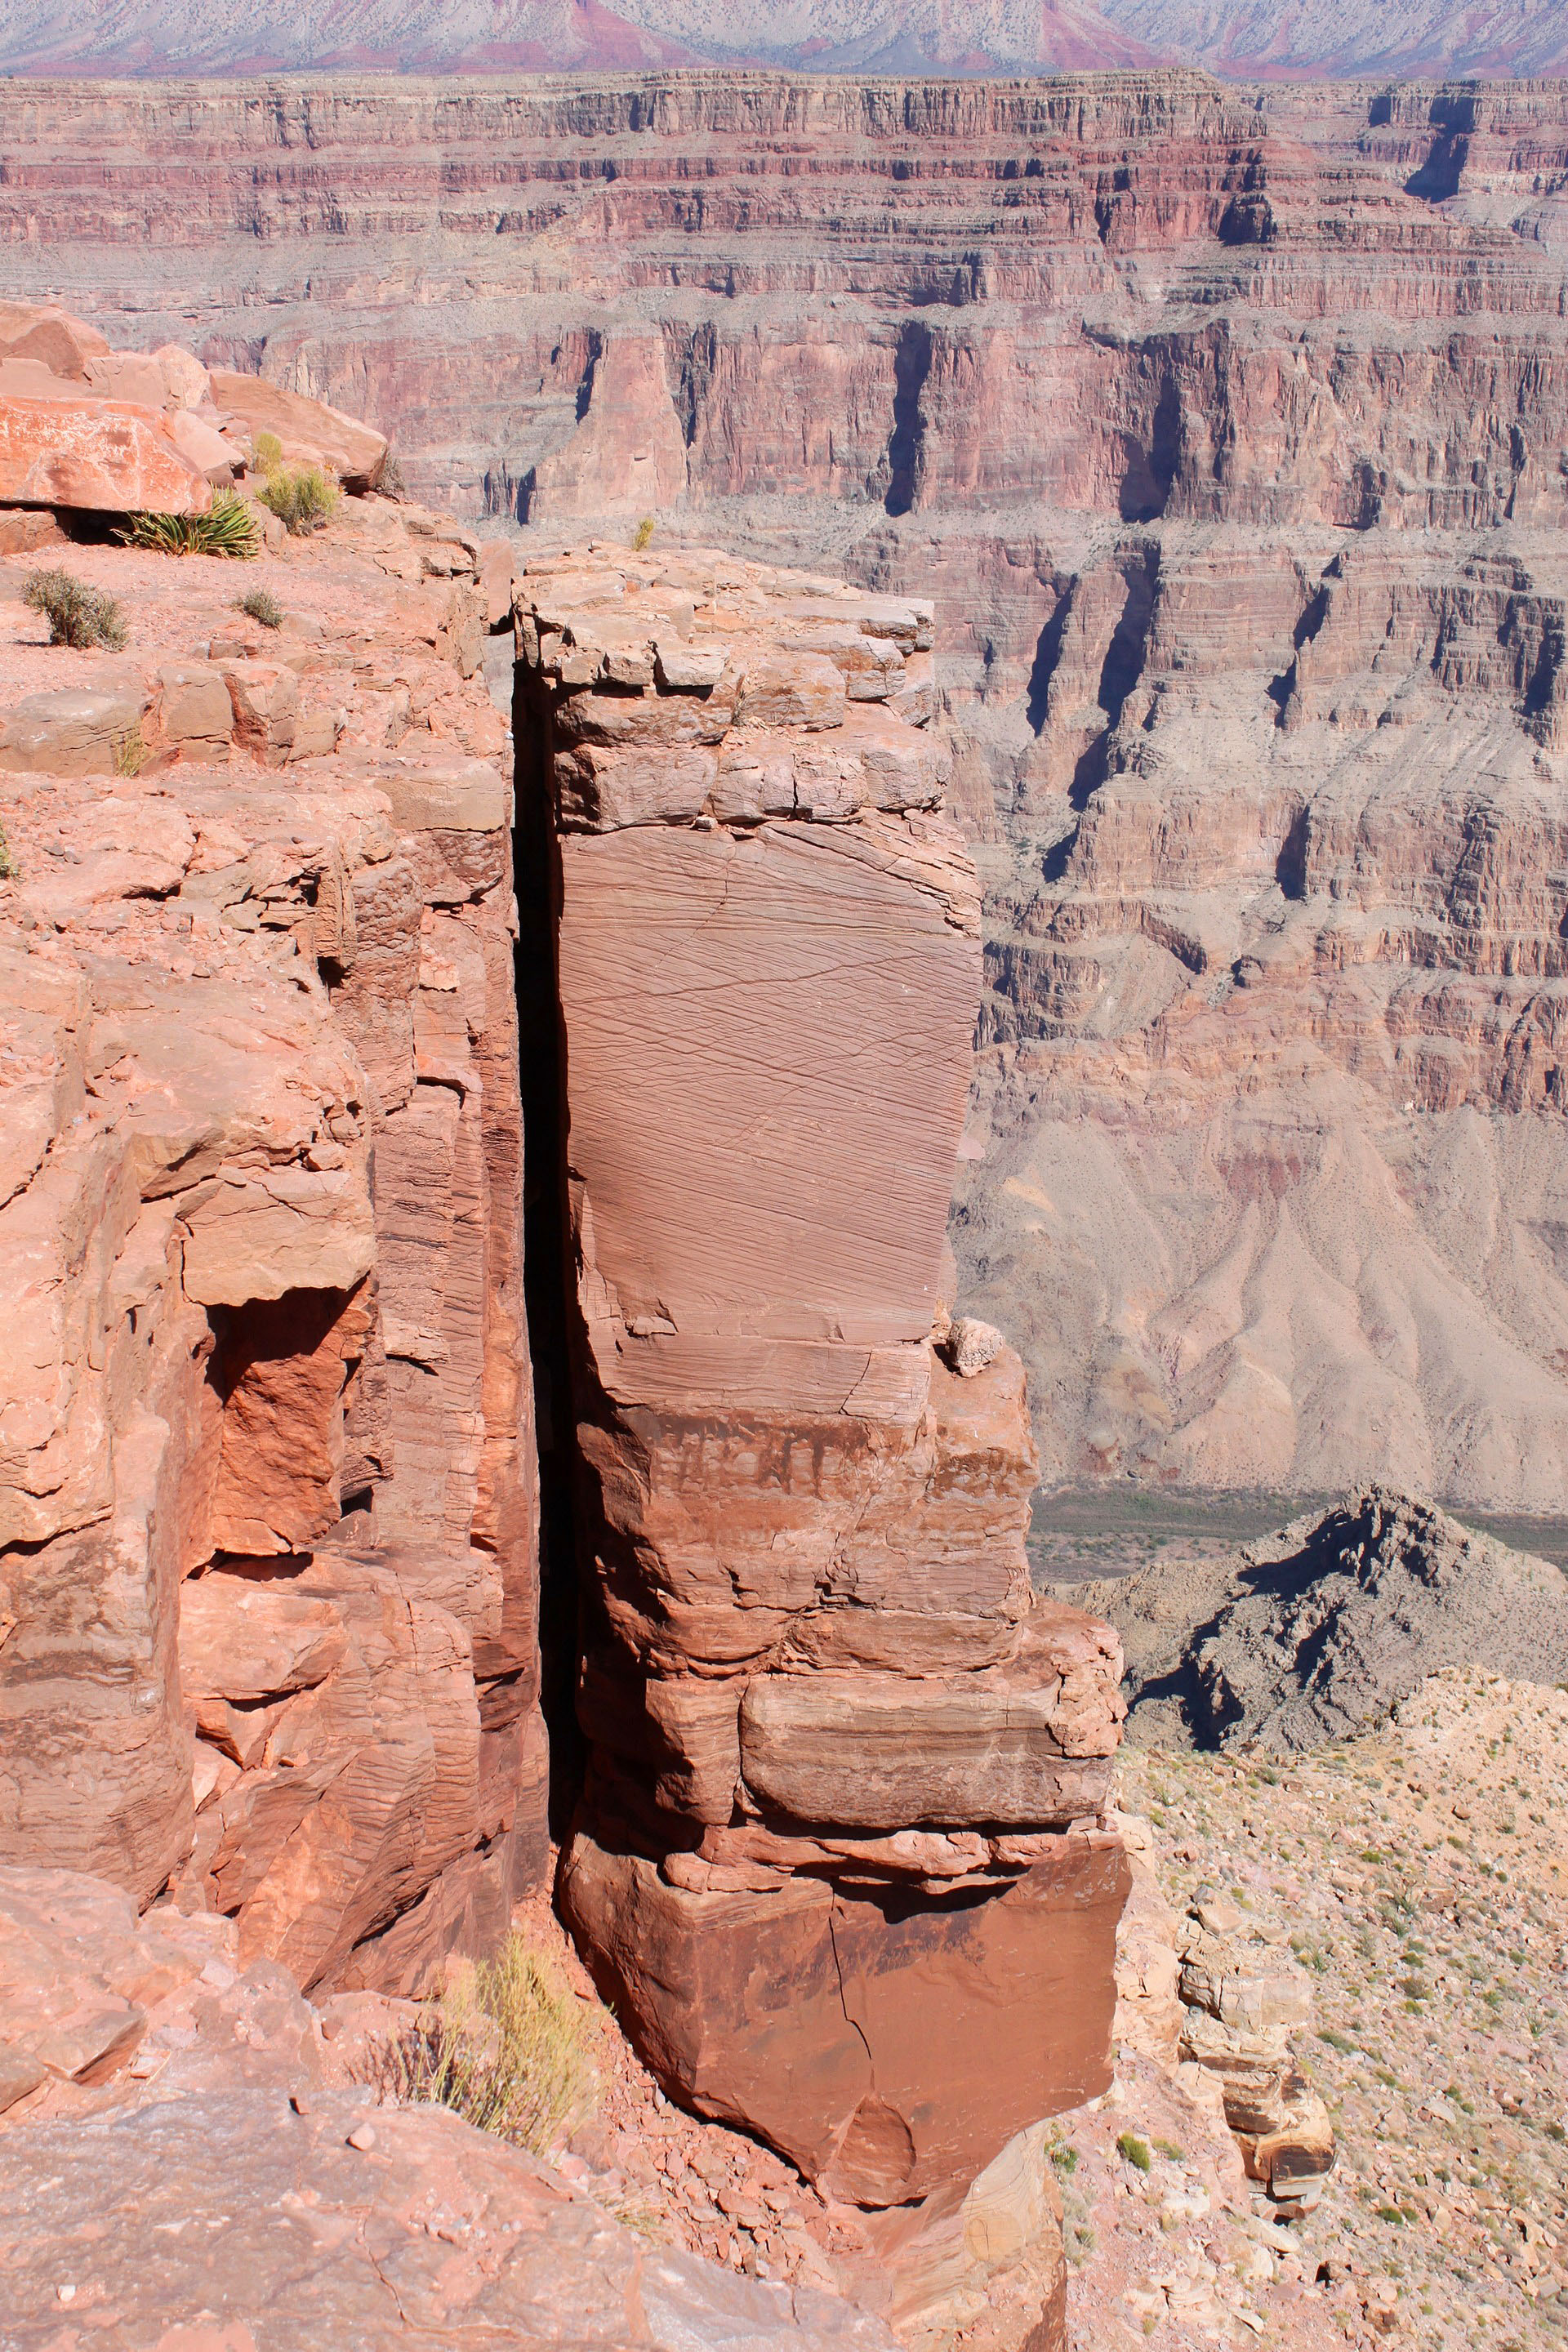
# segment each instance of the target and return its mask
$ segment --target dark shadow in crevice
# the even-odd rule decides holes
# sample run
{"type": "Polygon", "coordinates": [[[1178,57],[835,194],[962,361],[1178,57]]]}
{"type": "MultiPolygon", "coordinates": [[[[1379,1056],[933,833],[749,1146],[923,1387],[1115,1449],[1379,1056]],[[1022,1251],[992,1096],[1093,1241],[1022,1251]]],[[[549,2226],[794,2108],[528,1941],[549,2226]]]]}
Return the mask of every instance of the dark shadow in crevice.
{"type": "Polygon", "coordinates": [[[888,446],[889,478],[885,500],[887,513],[896,516],[910,512],[917,498],[923,439],[921,401],[930,370],[934,341],[930,328],[921,320],[910,320],[901,329],[896,352],[892,429],[888,446]]]}
{"type": "Polygon", "coordinates": [[[584,1752],[575,1713],[578,1643],[577,1574],[574,1503],[574,1426],[568,1350],[571,1244],[566,1213],[564,1047],[557,984],[555,939],[559,903],[558,853],[551,817],[549,751],[545,714],[531,707],[521,669],[514,673],[513,712],[516,808],[512,845],[520,931],[514,953],[524,1150],[524,1297],[535,1394],[540,1491],[542,1705],[551,1740],[551,1835],[563,1837],[582,1780],[584,1752]]]}
{"type": "Polygon", "coordinates": [[[1059,594],[1053,612],[1039,634],[1027,689],[1026,712],[1029,725],[1037,736],[1042,733],[1047,718],[1050,684],[1060,659],[1065,630],[1073,596],[1070,587],[1059,594]]]}

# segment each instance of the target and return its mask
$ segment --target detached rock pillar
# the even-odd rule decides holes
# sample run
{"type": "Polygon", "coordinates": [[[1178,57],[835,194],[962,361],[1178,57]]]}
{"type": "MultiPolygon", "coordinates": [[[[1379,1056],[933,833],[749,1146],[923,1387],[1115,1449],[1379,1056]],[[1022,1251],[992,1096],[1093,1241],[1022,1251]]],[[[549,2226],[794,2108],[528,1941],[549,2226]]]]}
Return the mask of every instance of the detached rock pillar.
{"type": "Polygon", "coordinates": [[[973,866],[942,804],[941,749],[913,720],[929,711],[930,608],[702,553],[659,561],[596,551],[532,565],[519,587],[519,647],[552,793],[559,857],[559,970],[578,1322],[574,1369],[586,1624],[578,1707],[592,1752],[586,1794],[562,1873],[566,1917],[629,2031],[672,2095],[765,2137],[827,2189],[873,2206],[907,2202],[976,2175],[1018,2130],[1107,2086],[1125,1857],[1100,1817],[1121,1715],[1119,1644],[1107,1627],[1031,1598],[1023,1538],[1035,1466],[1021,1364],[1007,1347],[942,1353],[943,1235],[980,984],[979,900],[973,866]]]}

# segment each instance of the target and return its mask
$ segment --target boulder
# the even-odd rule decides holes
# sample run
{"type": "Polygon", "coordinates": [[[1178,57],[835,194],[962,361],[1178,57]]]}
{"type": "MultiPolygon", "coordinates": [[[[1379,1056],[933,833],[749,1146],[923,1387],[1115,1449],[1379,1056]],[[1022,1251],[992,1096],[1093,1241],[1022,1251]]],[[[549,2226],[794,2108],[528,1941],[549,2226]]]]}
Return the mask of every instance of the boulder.
{"type": "Polygon", "coordinates": [[[205,512],[211,504],[211,486],[203,471],[175,446],[158,410],[117,399],[98,398],[84,391],[61,397],[0,394],[0,501],[124,513],[143,510],[176,514],[205,512]]]}
{"type": "Polygon", "coordinates": [[[272,433],[281,443],[286,459],[323,462],[347,488],[363,491],[374,488],[379,480],[388,449],[386,437],[367,425],[331,406],[258,377],[218,369],[210,375],[212,398],[218,412],[253,441],[259,433],[272,433]]]}
{"type": "Polygon", "coordinates": [[[906,2204],[981,2172],[1020,2128],[1101,2094],[1110,2082],[1116,1924],[1128,1885],[1120,1842],[1106,1833],[1055,1839],[1047,1859],[982,1898],[921,1899],[796,1874],[765,1893],[694,1892],[670,1884],[646,1858],[608,1851],[580,1831],[564,1856],[560,1899],[607,2000],[661,2081],[700,2113],[763,2135],[826,2192],[876,2208],[906,2204]]]}
{"type": "Polygon", "coordinates": [[[130,765],[150,698],[143,688],[125,686],[72,688],[26,696],[14,705],[0,728],[0,769],[35,774],[66,776],[109,776],[130,765]]]}
{"type": "Polygon", "coordinates": [[[86,383],[88,362],[109,355],[110,346],[103,335],[58,306],[0,300],[0,363],[12,359],[35,362],[55,377],[70,383],[86,383]]]}

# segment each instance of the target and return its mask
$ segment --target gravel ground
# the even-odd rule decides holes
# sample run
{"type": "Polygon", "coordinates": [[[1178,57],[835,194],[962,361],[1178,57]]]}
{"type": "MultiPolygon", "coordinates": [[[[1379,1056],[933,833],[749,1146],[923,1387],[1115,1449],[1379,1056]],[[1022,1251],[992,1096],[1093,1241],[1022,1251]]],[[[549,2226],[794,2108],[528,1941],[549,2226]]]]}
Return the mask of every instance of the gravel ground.
{"type": "Polygon", "coordinates": [[[1303,2065],[1330,2105],[1340,2139],[1340,2159],[1318,2211],[1292,2230],[1305,2279],[1352,2343],[1401,2336],[1435,2352],[1495,2345],[1500,2351],[1568,2342],[1568,1958],[1567,1692],[1455,1668],[1422,1683],[1383,1733],[1287,1762],[1123,1750],[1122,1802],[1153,1822],[1160,1884],[1177,1912],[1205,1885],[1290,1924],[1292,1948],[1315,1976],[1317,2026],[1300,2046],[1303,2065]]]}

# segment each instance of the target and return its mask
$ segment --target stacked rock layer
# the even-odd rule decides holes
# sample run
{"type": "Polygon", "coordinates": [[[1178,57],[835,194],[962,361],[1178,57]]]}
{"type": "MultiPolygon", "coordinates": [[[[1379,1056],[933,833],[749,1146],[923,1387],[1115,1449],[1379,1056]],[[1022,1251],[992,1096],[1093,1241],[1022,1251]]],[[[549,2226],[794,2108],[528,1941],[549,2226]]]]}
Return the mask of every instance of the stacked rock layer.
{"type": "MultiPolygon", "coordinates": [[[[160,1894],[236,1918],[240,1954],[282,1960],[301,1986],[419,1987],[452,1945],[484,1946],[504,1933],[513,1895],[544,1871],[544,1746],[537,1703],[537,1471],[521,1270],[521,1149],[506,728],[478,676],[489,612],[478,542],[434,515],[349,498],[324,535],[247,565],[62,542],[47,509],[0,516],[119,606],[127,641],[118,653],[57,646],[21,600],[25,560],[0,554],[0,1274],[8,1337],[0,1368],[0,1862],[99,1873],[145,1904],[160,1894]],[[266,583],[276,626],[235,611],[235,590],[266,583]]],[[[68,449],[83,403],[53,368],[92,338],[57,312],[36,315],[60,391],[30,399],[34,433],[68,449]]],[[[134,465],[108,488],[123,508],[146,493],[134,465]]],[[[337,429],[321,411],[306,417],[320,449],[337,429]]]]}
{"type": "Polygon", "coordinates": [[[942,803],[945,760],[928,730],[931,607],[699,552],[656,562],[601,550],[531,562],[517,593],[531,757],[555,824],[567,1182],[574,1247],[580,1545],[589,1573],[579,1712],[592,1750],[586,1796],[563,1873],[566,1914],[657,2072],[697,2109],[754,2127],[836,2193],[886,2206],[972,2178],[1019,2128],[1100,2090],[1109,2079],[1113,1943],[1126,1864],[1100,1817],[1121,1710],[1116,1637],[1071,1609],[1032,1601],[1022,1541],[1035,1466],[1021,1364],[1010,1348],[950,1344],[942,1242],[980,979],[974,871],[942,803]]]}

